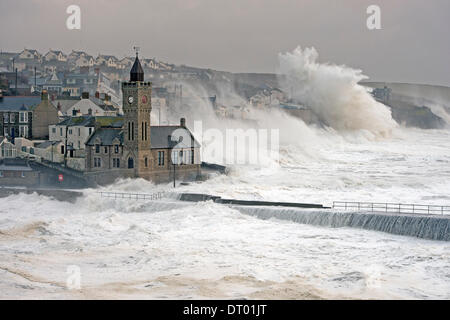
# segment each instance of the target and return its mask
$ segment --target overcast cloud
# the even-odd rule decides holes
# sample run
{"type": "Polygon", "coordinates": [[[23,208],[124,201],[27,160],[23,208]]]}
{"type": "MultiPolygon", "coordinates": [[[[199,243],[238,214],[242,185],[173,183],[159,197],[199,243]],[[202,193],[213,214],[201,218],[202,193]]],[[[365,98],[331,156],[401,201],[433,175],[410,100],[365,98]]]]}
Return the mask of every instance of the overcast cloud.
{"type": "Polygon", "coordinates": [[[361,69],[374,80],[437,84],[450,86],[450,1],[446,0],[273,0],[128,0],[0,0],[0,50],[5,51],[18,51],[26,47],[45,52],[50,48],[61,49],[66,52],[83,49],[95,56],[99,53],[121,56],[132,54],[132,45],[140,45],[143,57],[154,57],[169,62],[236,72],[275,72],[278,53],[294,49],[297,45],[315,47],[319,52],[321,61],[344,64],[361,69]],[[382,11],[382,30],[369,31],[366,27],[366,8],[371,4],[378,4],[382,11]],[[66,9],[71,3],[81,6],[81,30],[69,30],[65,28],[66,9]]]}

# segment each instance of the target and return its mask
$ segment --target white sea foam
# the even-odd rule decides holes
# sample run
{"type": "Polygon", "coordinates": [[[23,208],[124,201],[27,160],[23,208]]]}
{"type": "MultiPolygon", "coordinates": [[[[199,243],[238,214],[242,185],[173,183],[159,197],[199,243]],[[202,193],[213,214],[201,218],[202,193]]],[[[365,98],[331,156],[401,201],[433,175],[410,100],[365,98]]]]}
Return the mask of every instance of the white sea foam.
{"type": "Polygon", "coordinates": [[[293,99],[310,107],[319,117],[323,121],[330,126],[338,130],[366,130],[377,136],[390,136],[392,129],[396,127],[396,122],[392,119],[390,110],[385,106],[375,101],[367,91],[358,83],[362,80],[368,78],[363,75],[361,70],[357,70],[347,67],[330,64],[318,63],[318,52],[313,48],[302,49],[298,46],[294,51],[279,55],[279,68],[280,78],[284,91],[290,94],[293,99]]]}

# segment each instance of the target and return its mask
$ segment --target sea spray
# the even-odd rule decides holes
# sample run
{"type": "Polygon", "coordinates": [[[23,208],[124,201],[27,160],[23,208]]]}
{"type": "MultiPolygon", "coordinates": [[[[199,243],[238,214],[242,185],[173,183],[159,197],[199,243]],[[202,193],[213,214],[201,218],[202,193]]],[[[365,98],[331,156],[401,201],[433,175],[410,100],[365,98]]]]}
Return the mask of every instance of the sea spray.
{"type": "Polygon", "coordinates": [[[344,66],[318,63],[318,52],[313,48],[302,49],[298,46],[294,51],[279,55],[279,65],[280,83],[283,90],[289,94],[290,98],[311,108],[316,115],[327,125],[337,130],[366,130],[377,136],[388,137],[397,125],[392,118],[390,110],[382,104],[377,102],[358,82],[367,78],[361,71],[344,66]]]}

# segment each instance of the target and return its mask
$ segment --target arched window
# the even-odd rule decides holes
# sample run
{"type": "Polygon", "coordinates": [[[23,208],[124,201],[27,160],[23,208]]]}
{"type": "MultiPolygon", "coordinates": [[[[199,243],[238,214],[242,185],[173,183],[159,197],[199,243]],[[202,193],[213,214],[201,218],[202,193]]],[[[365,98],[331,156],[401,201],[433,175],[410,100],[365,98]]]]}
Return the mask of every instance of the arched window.
{"type": "Polygon", "coordinates": [[[148,167],[148,159],[146,156],[144,160],[145,164],[145,167],[148,167]]]}
{"type": "Polygon", "coordinates": [[[131,158],[128,158],[128,167],[129,169],[134,168],[134,162],[133,158],[129,157],[131,158]]]}

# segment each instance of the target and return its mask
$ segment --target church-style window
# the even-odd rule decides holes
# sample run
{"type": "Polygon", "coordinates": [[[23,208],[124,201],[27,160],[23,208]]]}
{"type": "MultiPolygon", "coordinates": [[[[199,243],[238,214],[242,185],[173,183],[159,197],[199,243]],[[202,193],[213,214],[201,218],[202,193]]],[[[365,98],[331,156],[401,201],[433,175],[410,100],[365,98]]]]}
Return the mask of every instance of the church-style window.
{"type": "Polygon", "coordinates": [[[160,166],[164,166],[164,151],[158,151],[158,165],[160,166]]]}
{"type": "Polygon", "coordinates": [[[101,158],[94,158],[94,167],[101,167],[101,158]]]}
{"type": "Polygon", "coordinates": [[[114,145],[114,151],[116,154],[119,153],[119,145],[114,145]]]}
{"type": "Polygon", "coordinates": [[[148,140],[147,137],[147,122],[145,122],[145,127],[144,125],[145,129],[145,140],[147,141],[148,140]]]}
{"type": "Polygon", "coordinates": [[[146,156],[144,160],[145,166],[146,167],[148,167],[148,159],[146,156]]]}
{"type": "Polygon", "coordinates": [[[134,162],[133,158],[130,157],[128,160],[128,167],[129,169],[134,168],[134,162]]]}
{"type": "Polygon", "coordinates": [[[144,122],[142,122],[141,125],[141,139],[144,140],[145,140],[144,137],[144,122]]]}
{"type": "Polygon", "coordinates": [[[100,146],[101,145],[97,144],[95,146],[95,153],[100,153],[100,146]]]}

